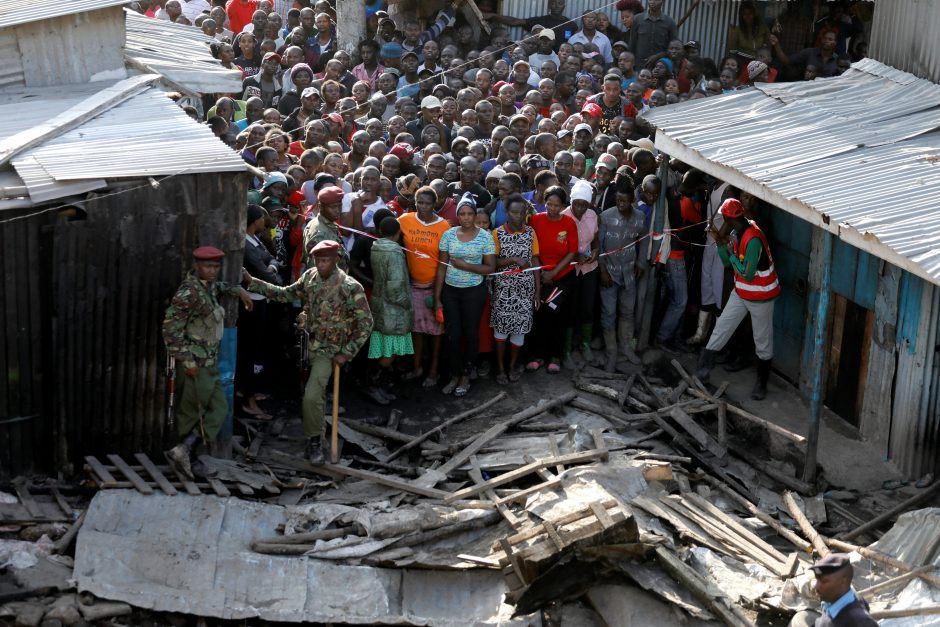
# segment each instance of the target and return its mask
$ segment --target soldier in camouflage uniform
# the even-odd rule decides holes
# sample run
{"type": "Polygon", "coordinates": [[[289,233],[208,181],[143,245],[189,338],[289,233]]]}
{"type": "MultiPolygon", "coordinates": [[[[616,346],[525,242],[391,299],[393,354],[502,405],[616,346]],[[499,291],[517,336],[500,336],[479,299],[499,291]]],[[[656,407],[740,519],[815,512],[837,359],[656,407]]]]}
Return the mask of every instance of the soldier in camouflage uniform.
{"type": "Polygon", "coordinates": [[[304,325],[309,337],[310,374],[304,392],[302,406],[303,429],[308,441],[305,455],[311,463],[320,464],[325,462],[327,446],[324,437],[325,392],[334,364],[342,365],[353,358],[370,336],[373,325],[373,319],[363,287],[354,279],[337,267],[342,248],[336,241],[326,240],[316,245],[311,252],[315,266],[305,271],[296,283],[286,287],[272,285],[243,273],[243,279],[249,282],[247,289],[275,301],[288,303],[300,299],[307,313],[304,325]]]}
{"type": "Polygon", "coordinates": [[[224,310],[220,303],[221,297],[226,294],[237,295],[250,311],[253,302],[241,287],[226,285],[217,281],[224,252],[214,247],[206,246],[193,250],[194,268],[186,277],[174,296],[166,312],[163,328],[163,336],[168,354],[175,359],[178,370],[179,402],[175,412],[178,431],[183,441],[165,454],[172,466],[192,480],[194,467],[191,463],[196,443],[202,438],[207,445],[214,441],[228,412],[228,405],[221,386],[217,362],[220,341],[223,333],[224,310]]]}
{"type": "Polygon", "coordinates": [[[306,268],[313,267],[311,256],[311,252],[314,246],[323,241],[333,241],[339,244],[339,258],[338,265],[344,272],[348,270],[348,252],[345,247],[337,223],[341,219],[342,205],[344,193],[340,188],[333,186],[321,188],[317,195],[318,215],[305,226],[303,237],[303,261],[306,268]]]}

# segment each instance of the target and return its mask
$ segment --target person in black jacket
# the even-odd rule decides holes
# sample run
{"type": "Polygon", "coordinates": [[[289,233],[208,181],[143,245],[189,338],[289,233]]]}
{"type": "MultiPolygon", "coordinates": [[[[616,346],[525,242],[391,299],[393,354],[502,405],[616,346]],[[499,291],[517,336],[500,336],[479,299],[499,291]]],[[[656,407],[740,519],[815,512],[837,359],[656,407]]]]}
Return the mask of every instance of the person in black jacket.
{"type": "MultiPolygon", "coordinates": [[[[260,420],[268,420],[272,418],[258,406],[257,395],[258,380],[264,368],[264,348],[266,328],[266,300],[263,296],[249,292],[254,307],[249,311],[243,306],[239,310],[238,327],[238,340],[239,348],[236,359],[236,391],[241,403],[240,410],[251,417],[260,420]]],[[[249,204],[247,211],[247,219],[243,265],[251,276],[276,285],[280,284],[277,263],[272,254],[258,236],[265,227],[267,212],[259,205],[249,204]]]]}

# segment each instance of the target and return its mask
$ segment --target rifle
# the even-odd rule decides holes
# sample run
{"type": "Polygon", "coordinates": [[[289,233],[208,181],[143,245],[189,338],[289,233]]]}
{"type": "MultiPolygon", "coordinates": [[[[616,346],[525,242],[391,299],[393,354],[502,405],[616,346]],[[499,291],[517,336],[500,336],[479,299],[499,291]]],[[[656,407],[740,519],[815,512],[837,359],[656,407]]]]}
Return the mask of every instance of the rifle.
{"type": "Polygon", "coordinates": [[[175,398],[175,381],[176,375],[175,358],[167,354],[166,381],[168,399],[166,411],[166,420],[171,433],[175,428],[175,414],[174,410],[175,398]]]}

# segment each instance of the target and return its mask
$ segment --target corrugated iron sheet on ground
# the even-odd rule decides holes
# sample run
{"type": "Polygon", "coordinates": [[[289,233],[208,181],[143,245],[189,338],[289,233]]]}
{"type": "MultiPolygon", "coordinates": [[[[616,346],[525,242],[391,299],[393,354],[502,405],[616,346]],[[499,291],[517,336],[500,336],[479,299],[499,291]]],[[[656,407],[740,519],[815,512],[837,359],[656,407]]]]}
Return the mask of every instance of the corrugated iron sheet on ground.
{"type": "Polygon", "coordinates": [[[242,72],[223,68],[210,52],[208,44],[214,40],[195,27],[178,25],[170,22],[146,17],[130,10],[126,10],[126,44],[125,55],[146,66],[182,87],[198,93],[227,93],[242,92],[242,72]]]}
{"type": "Polygon", "coordinates": [[[57,2],[24,2],[16,0],[0,0],[0,28],[39,21],[51,18],[96,10],[104,8],[126,4],[128,0],[61,0],[57,2]]]}
{"type": "Polygon", "coordinates": [[[765,199],[846,239],[845,240],[940,286],[940,146],[940,86],[871,60],[862,60],[843,76],[810,82],[767,84],[732,94],[657,108],[643,116],[657,128],[658,147],[687,150],[683,157],[693,165],[739,179],[732,184],[756,183],[765,199]]]}

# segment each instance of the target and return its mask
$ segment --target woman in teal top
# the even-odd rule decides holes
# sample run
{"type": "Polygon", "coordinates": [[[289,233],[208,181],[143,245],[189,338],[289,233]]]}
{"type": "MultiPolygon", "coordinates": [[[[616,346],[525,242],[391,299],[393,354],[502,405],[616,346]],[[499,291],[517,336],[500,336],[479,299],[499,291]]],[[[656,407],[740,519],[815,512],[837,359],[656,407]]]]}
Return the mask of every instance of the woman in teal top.
{"type": "Polygon", "coordinates": [[[463,396],[470,390],[469,374],[478,357],[479,337],[479,326],[487,295],[484,277],[495,270],[496,260],[495,244],[489,232],[475,226],[476,202],[468,191],[457,204],[457,218],[460,226],[449,229],[441,238],[439,246],[439,265],[435,283],[435,309],[444,319],[447,352],[452,379],[442,388],[442,393],[463,396]],[[461,338],[465,339],[465,350],[461,352],[461,338]]]}

